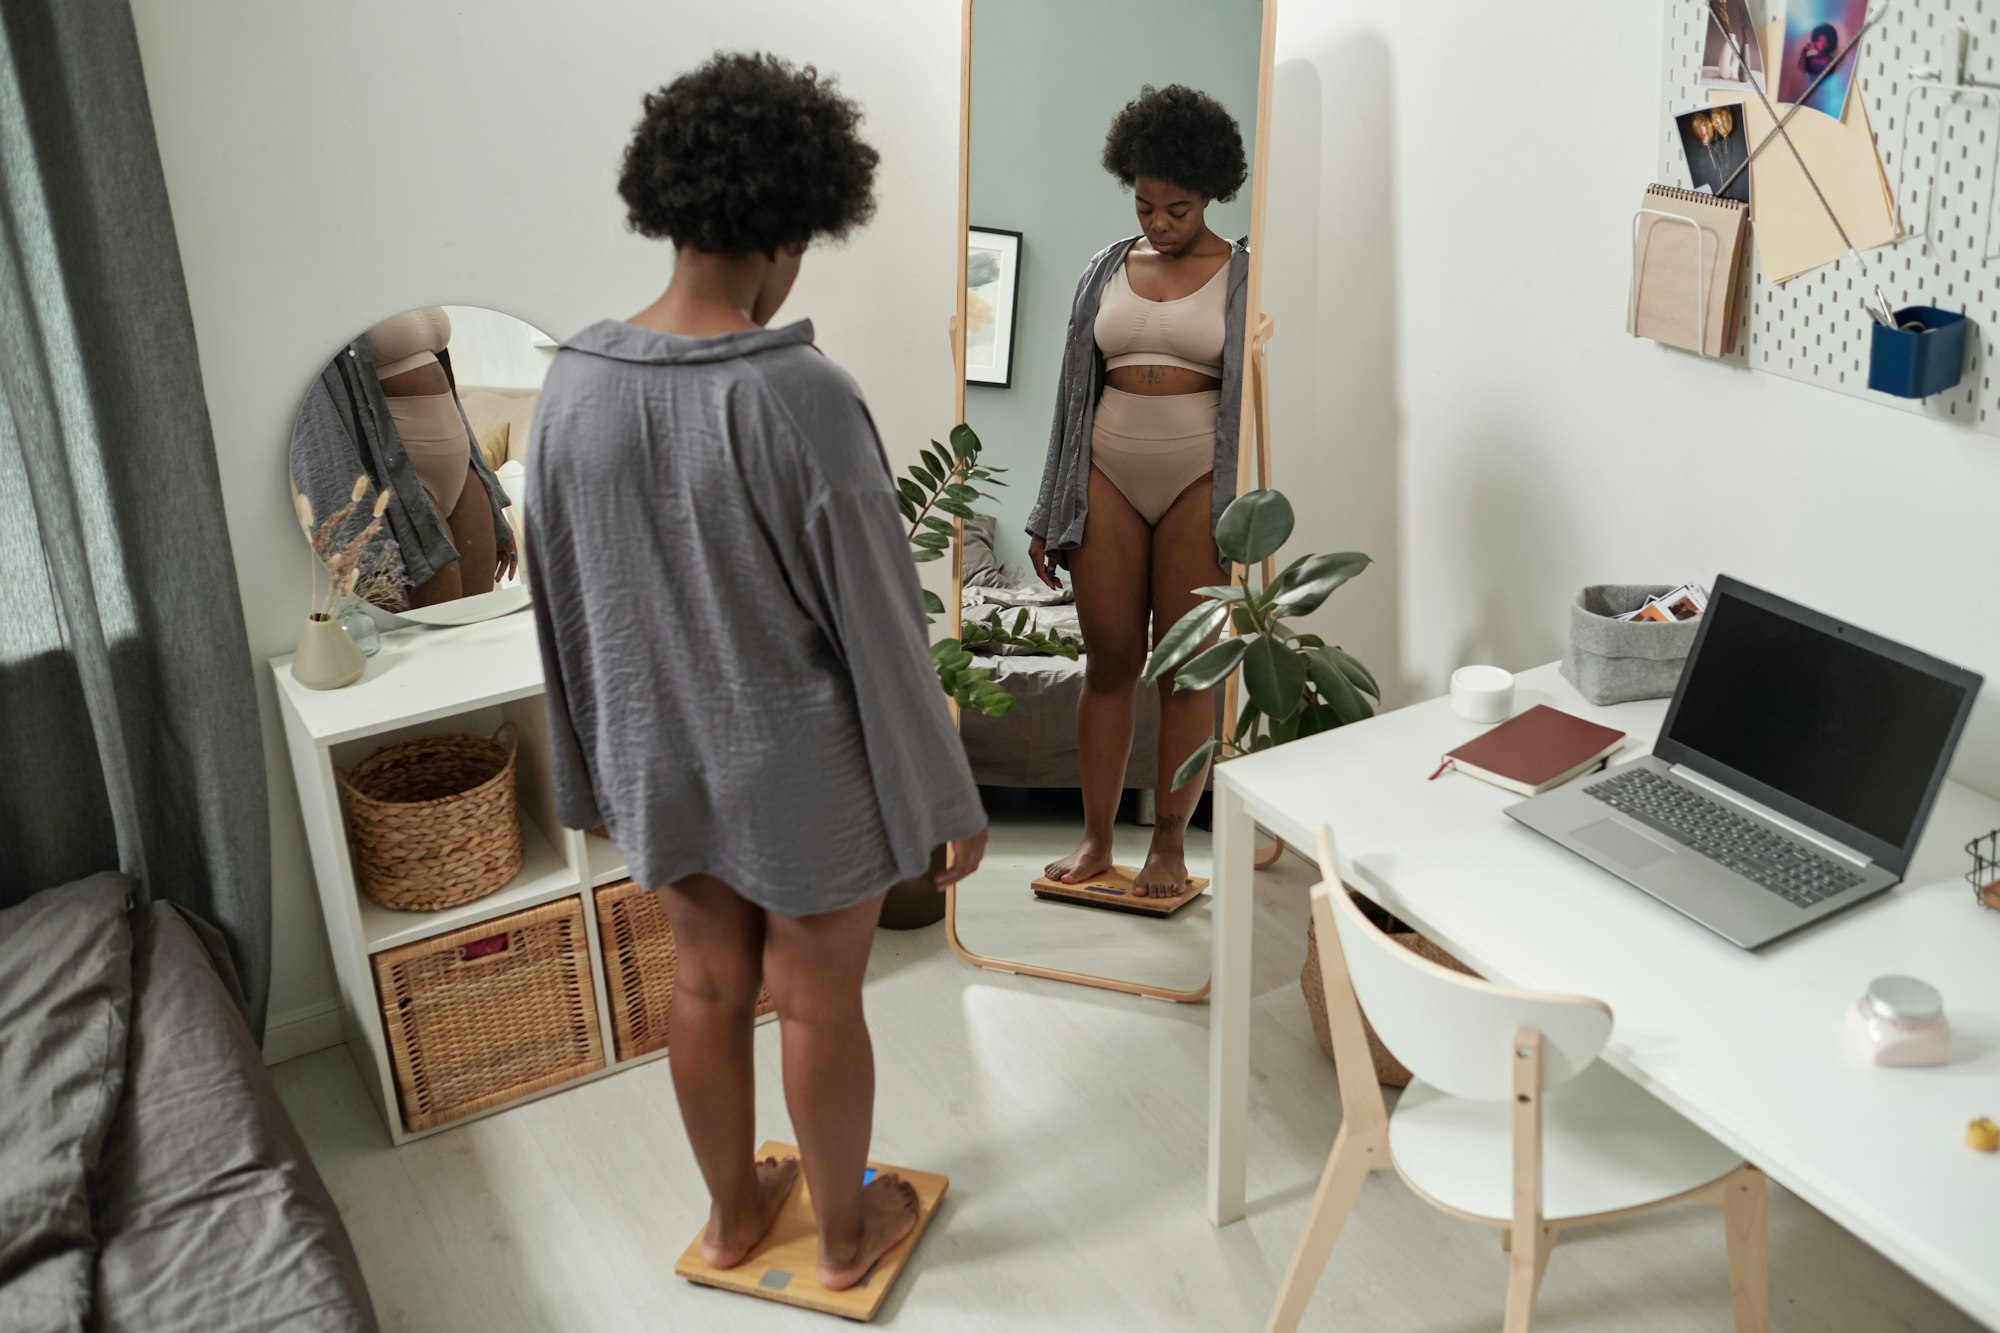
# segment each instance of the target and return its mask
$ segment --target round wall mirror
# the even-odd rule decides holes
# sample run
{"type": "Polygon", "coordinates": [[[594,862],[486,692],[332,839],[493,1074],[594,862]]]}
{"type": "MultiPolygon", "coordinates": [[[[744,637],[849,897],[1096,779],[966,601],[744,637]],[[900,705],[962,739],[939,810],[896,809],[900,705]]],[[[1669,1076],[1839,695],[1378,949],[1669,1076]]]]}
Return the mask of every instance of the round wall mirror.
{"type": "Polygon", "coordinates": [[[344,610],[368,606],[404,622],[441,625],[469,623],[518,610],[530,602],[519,555],[528,509],[524,483],[532,417],[557,342],[519,318],[479,306],[431,306],[406,309],[362,330],[327,362],[305,394],[290,441],[291,498],[314,554],[334,572],[344,610]]]}

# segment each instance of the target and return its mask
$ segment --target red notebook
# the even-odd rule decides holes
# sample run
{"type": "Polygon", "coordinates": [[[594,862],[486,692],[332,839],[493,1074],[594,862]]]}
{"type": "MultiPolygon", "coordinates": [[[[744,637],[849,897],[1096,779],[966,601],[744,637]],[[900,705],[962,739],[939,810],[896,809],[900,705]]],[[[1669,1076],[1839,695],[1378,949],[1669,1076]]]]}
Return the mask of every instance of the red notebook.
{"type": "Polygon", "coordinates": [[[1525,796],[1535,796],[1566,781],[1604,760],[1623,745],[1626,734],[1544,705],[1538,705],[1448,753],[1434,777],[1451,767],[1525,796]]]}

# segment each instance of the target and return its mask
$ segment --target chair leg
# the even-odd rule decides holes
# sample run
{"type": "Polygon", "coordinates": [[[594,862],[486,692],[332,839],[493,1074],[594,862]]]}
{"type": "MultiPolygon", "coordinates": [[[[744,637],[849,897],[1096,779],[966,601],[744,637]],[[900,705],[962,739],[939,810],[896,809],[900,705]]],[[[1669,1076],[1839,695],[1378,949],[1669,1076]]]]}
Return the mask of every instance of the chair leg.
{"type": "Polygon", "coordinates": [[[1555,1241],[1555,1229],[1545,1225],[1523,1235],[1514,1236],[1510,1252],[1510,1276],[1503,1333],[1531,1333],[1534,1306],[1555,1241]]]}
{"type": "Polygon", "coordinates": [[[1292,1333],[1296,1330],[1363,1184],[1381,1156],[1350,1136],[1348,1128],[1342,1125],[1317,1190],[1305,1226],[1296,1245],[1276,1301],[1265,1326],[1266,1333],[1292,1333]]]}
{"type": "Polygon", "coordinates": [[[1500,1234],[1500,1247],[1504,1253],[1511,1253],[1513,1247],[1512,1232],[1512,1227],[1503,1227],[1500,1234]]]}
{"type": "Polygon", "coordinates": [[[1764,1173],[1748,1163],[1723,1182],[1723,1206],[1736,1333],[1769,1333],[1769,1296],[1767,1186],[1764,1173]]]}

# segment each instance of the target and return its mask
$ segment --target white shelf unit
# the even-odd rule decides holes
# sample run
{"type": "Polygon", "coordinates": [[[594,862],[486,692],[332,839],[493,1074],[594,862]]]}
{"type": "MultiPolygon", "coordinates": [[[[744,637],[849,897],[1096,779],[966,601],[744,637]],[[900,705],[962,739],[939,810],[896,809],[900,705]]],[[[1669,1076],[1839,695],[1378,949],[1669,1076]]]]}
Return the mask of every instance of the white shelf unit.
{"type": "Polygon", "coordinates": [[[528,1101],[662,1055],[617,1061],[592,889],[625,878],[624,862],[609,840],[562,827],[555,816],[541,665],[531,616],[518,614],[492,621],[443,629],[412,628],[388,633],[359,683],[333,692],[306,690],[291,677],[289,656],[271,659],[288,747],[337,977],[346,1040],[394,1143],[400,1144],[507,1108],[502,1106],[415,1134],[404,1129],[381,1020],[371,955],[565,897],[580,898],[590,946],[593,986],[607,1066],[528,1101]],[[516,770],[526,856],[522,869],[505,887],[476,901],[439,912],[401,912],[384,908],[363,897],[356,888],[336,775],[385,745],[408,737],[450,730],[492,735],[504,722],[512,722],[520,734],[516,770]]]}

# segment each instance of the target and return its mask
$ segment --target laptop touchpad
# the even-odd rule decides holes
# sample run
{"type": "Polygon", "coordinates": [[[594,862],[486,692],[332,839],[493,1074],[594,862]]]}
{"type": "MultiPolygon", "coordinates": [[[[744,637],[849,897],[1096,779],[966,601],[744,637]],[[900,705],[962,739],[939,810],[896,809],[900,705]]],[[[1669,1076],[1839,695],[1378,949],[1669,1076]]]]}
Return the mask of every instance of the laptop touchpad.
{"type": "Polygon", "coordinates": [[[1611,861],[1626,868],[1636,869],[1672,855],[1674,851],[1614,821],[1602,820],[1576,831],[1571,836],[1578,842],[1602,854],[1611,861]]]}

